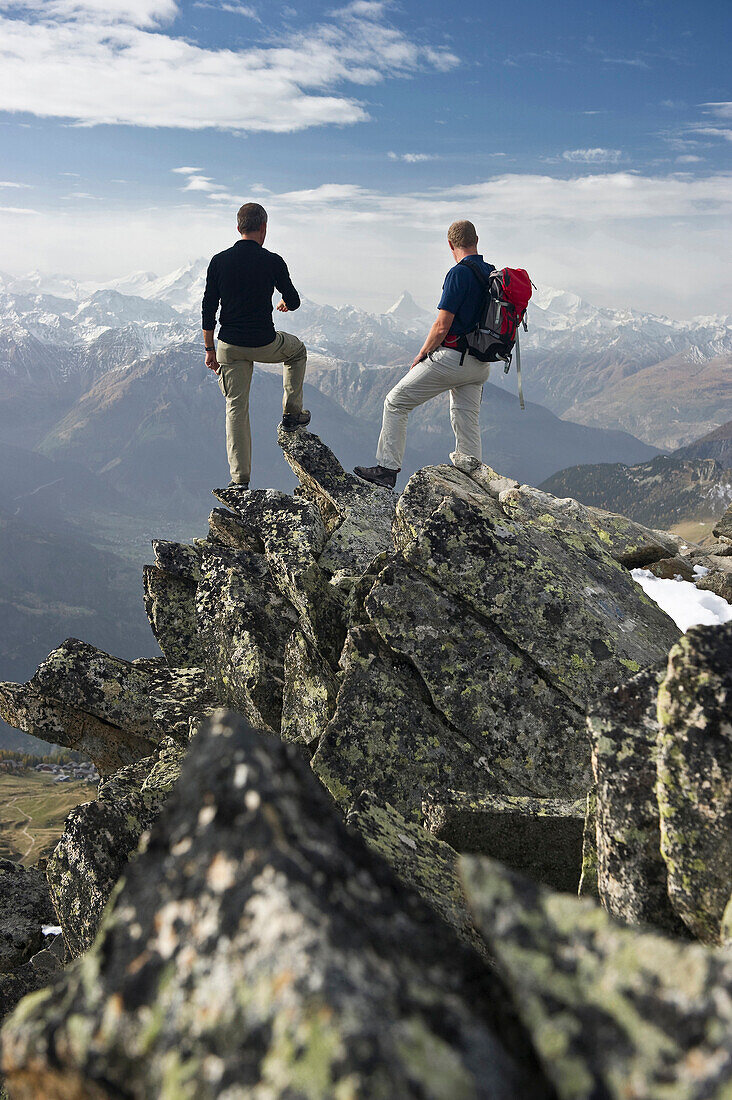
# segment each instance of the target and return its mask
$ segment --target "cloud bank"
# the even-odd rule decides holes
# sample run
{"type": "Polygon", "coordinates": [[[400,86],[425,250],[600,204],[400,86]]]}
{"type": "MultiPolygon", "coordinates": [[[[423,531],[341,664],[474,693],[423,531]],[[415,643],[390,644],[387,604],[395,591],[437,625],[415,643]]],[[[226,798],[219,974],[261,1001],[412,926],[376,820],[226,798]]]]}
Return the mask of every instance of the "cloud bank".
{"type": "MultiPolygon", "coordinates": [[[[258,196],[270,213],[269,247],[286,255],[298,287],[311,298],[338,304],[349,301],[367,308],[385,309],[406,285],[425,306],[435,304],[450,260],[445,241],[447,225],[463,216],[477,224],[485,257],[498,265],[525,266],[537,282],[569,289],[600,305],[637,308],[678,317],[729,312],[727,284],[732,177],[724,172],[698,179],[683,173],[664,177],[614,171],[576,175],[568,179],[539,174],[503,174],[471,184],[392,193],[345,182],[258,196]]],[[[254,194],[229,195],[227,185],[188,167],[171,177],[170,204],[156,209],[83,205],[65,216],[57,210],[28,218],[0,214],[5,267],[20,274],[32,266],[101,281],[144,268],[161,273],[226,247],[234,241],[236,208],[254,194]],[[198,177],[205,182],[190,189],[187,184],[198,177]],[[71,255],[78,268],[69,271],[71,255]]]]}

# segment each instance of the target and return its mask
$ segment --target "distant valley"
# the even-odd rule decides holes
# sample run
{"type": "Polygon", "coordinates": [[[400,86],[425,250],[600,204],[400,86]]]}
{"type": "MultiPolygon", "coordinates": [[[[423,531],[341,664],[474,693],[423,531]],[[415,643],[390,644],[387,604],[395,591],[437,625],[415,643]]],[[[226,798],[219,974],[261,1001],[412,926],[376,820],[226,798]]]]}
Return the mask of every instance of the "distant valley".
{"type": "Polygon", "coordinates": [[[661,455],[648,462],[632,465],[607,463],[580,465],[557,472],[542,484],[541,488],[559,497],[570,496],[584,503],[621,513],[649,526],[676,530],[688,538],[698,541],[706,536],[732,499],[732,420],[701,439],[668,455],[661,455]]]}

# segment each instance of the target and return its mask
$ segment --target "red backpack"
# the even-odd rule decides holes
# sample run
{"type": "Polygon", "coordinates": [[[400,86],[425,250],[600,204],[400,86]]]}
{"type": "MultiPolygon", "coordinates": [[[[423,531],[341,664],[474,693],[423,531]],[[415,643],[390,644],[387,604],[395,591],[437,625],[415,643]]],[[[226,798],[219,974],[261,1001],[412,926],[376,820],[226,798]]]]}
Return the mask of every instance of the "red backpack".
{"type": "Polygon", "coordinates": [[[459,262],[469,268],[482,285],[484,292],[484,298],[478,323],[475,329],[465,336],[468,353],[483,362],[505,361],[504,373],[509,370],[515,345],[520,406],[525,409],[522,387],[519,338],[519,327],[522,323],[527,330],[525,315],[532,292],[532,282],[525,269],[494,269],[487,277],[478,264],[472,263],[469,256],[459,262]]]}

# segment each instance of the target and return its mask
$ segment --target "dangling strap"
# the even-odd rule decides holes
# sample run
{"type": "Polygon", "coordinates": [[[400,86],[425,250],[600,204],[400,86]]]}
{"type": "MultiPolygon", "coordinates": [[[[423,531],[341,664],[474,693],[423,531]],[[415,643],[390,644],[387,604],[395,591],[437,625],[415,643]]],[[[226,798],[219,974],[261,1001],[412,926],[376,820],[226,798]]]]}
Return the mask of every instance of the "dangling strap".
{"type": "Polygon", "coordinates": [[[521,367],[520,347],[519,332],[517,327],[515,346],[516,354],[516,361],[518,385],[518,391],[520,406],[521,410],[525,410],[525,405],[523,393],[521,367]]]}

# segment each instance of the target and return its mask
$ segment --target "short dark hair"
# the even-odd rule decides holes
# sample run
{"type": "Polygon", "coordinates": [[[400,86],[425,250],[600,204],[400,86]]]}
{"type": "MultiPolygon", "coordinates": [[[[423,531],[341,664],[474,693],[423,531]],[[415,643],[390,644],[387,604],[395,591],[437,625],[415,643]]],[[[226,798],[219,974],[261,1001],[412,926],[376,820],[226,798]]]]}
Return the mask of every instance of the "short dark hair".
{"type": "Polygon", "coordinates": [[[237,218],[238,231],[242,234],[254,233],[266,225],[268,218],[266,210],[258,203],[251,202],[243,204],[238,211],[237,218]]]}
{"type": "Polygon", "coordinates": [[[466,220],[460,220],[452,223],[449,228],[447,234],[449,242],[455,247],[459,247],[463,248],[476,246],[478,238],[474,224],[470,221],[466,220]]]}

